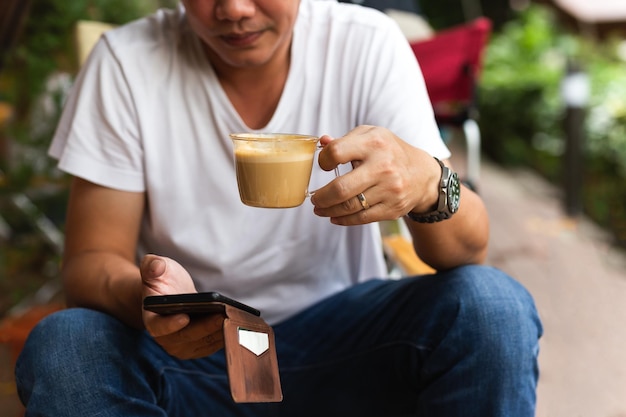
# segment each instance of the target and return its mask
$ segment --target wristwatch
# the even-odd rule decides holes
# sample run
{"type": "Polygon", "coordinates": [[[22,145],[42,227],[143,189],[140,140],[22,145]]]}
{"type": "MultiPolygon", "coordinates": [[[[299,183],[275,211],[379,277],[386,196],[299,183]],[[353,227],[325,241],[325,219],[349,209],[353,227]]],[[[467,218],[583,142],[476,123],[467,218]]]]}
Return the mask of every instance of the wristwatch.
{"type": "Polygon", "coordinates": [[[425,214],[418,214],[410,212],[406,215],[412,220],[421,223],[432,223],[441,221],[450,218],[453,214],[457,212],[460,204],[460,182],[457,173],[445,166],[439,159],[435,158],[441,168],[441,179],[439,185],[439,198],[436,210],[425,214]]]}

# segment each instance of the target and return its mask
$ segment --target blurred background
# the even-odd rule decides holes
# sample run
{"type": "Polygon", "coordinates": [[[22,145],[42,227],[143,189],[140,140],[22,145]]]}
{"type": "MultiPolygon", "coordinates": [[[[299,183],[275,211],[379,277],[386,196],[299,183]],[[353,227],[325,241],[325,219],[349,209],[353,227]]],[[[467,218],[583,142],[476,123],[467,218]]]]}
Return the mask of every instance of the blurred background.
{"type": "Polygon", "coordinates": [[[86,20],[118,24],[130,21],[164,6],[174,6],[177,0],[72,0],[3,0],[0,4],[0,292],[0,316],[34,293],[57,276],[61,251],[67,179],[56,170],[52,161],[47,156],[47,149],[62,109],[63,101],[71,86],[80,64],[77,22],[86,20]]]}
{"type": "MultiPolygon", "coordinates": [[[[612,248],[620,252],[626,245],[626,1],[594,0],[368,0],[352,2],[385,10],[394,9],[420,16],[435,33],[470,21],[480,16],[487,16],[494,25],[482,58],[482,68],[474,97],[476,114],[481,133],[481,157],[508,173],[528,170],[556,189],[559,209],[567,219],[586,218],[601,230],[612,248]]],[[[116,25],[130,21],[162,7],[174,7],[177,0],[1,0],[0,5],[0,318],[20,315],[31,306],[54,300],[57,293],[68,179],[55,169],[47,150],[66,96],[80,67],[77,28],[78,21],[96,21],[116,25]]],[[[9,381],[0,386],[3,392],[14,393],[14,385],[9,381]]],[[[11,373],[10,369],[0,369],[0,377],[11,373]]]]}
{"type": "MultiPolygon", "coordinates": [[[[541,1],[509,0],[376,0],[361,2],[380,9],[396,8],[418,12],[435,31],[461,24],[481,15],[489,17],[493,23],[493,31],[483,57],[483,67],[476,96],[484,155],[502,165],[531,167],[551,182],[563,187],[575,176],[577,190],[565,209],[573,214],[584,213],[613,235],[615,245],[626,246],[626,41],[626,16],[611,12],[601,20],[595,14],[603,1],[575,0],[541,1]],[[566,170],[567,131],[561,85],[573,62],[587,75],[590,91],[585,108],[579,165],[575,166],[576,175],[566,170]],[[588,6],[569,9],[569,2],[588,6]],[[585,13],[593,3],[589,18],[585,13]]],[[[56,170],[46,151],[62,108],[63,101],[79,68],[76,33],[76,23],[84,19],[120,25],[161,7],[173,6],[177,0],[36,0],[4,0],[0,6],[0,315],[6,312],[57,274],[63,227],[67,179],[56,170]]]]}

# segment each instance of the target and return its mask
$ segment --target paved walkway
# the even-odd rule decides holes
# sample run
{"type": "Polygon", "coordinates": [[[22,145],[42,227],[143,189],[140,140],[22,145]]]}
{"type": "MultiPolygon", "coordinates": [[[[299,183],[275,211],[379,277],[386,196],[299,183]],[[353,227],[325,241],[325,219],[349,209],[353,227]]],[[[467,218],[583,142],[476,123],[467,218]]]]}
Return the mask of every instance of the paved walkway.
{"type": "MultiPolygon", "coordinates": [[[[480,189],[491,215],[492,225],[489,263],[504,270],[522,282],[535,297],[545,328],[545,335],[541,342],[540,366],[541,372],[538,394],[537,417],[626,417],[626,255],[611,248],[608,237],[585,219],[572,220],[562,214],[559,191],[529,171],[509,171],[484,160],[480,189]]],[[[17,417],[18,409],[7,353],[0,345],[0,416],[17,417]]],[[[462,160],[456,164],[462,172],[462,160]]]]}
{"type": "Polygon", "coordinates": [[[533,174],[526,171],[515,172],[503,170],[491,164],[485,164],[482,174],[481,192],[490,211],[492,226],[489,262],[511,274],[524,284],[534,296],[544,325],[544,336],[541,343],[537,417],[626,417],[626,255],[611,248],[608,236],[584,219],[575,221],[564,216],[558,191],[533,174]]]}

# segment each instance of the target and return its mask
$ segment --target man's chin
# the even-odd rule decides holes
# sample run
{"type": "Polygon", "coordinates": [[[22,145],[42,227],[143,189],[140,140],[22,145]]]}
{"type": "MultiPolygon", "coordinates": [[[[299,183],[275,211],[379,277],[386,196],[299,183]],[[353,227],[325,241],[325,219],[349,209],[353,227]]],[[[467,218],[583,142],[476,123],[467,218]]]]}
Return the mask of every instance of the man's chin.
{"type": "Polygon", "coordinates": [[[231,68],[235,70],[239,69],[243,70],[248,69],[256,69],[261,68],[271,60],[267,57],[263,56],[259,56],[249,55],[250,56],[223,57],[221,60],[224,65],[231,68]]]}

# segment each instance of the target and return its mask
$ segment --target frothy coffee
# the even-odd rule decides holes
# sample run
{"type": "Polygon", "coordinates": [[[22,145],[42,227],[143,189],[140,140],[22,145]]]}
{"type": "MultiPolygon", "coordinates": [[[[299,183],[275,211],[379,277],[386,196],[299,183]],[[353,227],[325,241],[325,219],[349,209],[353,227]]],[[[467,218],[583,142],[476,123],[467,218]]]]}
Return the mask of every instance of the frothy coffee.
{"type": "Polygon", "coordinates": [[[281,135],[280,140],[242,141],[236,145],[234,150],[237,180],[241,199],[244,204],[255,207],[278,208],[286,208],[300,206],[306,197],[317,143],[316,138],[305,138],[293,135],[289,136],[281,135]]]}

